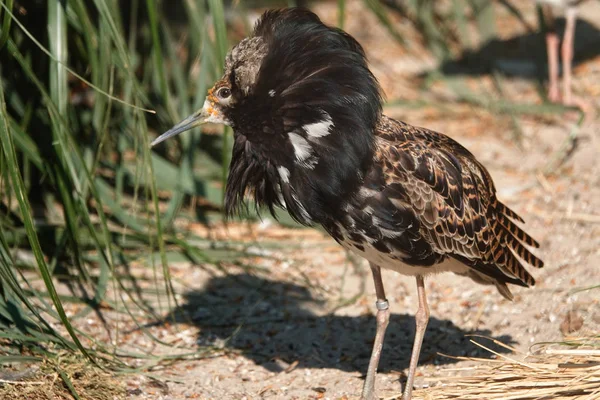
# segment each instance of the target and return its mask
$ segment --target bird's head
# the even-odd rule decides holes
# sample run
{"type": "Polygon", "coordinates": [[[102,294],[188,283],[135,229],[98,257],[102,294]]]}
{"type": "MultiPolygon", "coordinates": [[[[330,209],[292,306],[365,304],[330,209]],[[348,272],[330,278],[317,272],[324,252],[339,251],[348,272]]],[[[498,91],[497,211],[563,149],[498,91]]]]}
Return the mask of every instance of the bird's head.
{"type": "Polygon", "coordinates": [[[303,223],[319,222],[340,212],[342,206],[357,190],[373,159],[374,137],[373,131],[381,113],[382,100],[378,83],[368,68],[363,50],[356,40],[341,30],[324,25],[314,13],[300,8],[266,11],[256,24],[253,34],[239,43],[226,55],[224,75],[209,91],[202,108],[153,141],[152,145],[206,122],[221,123],[233,127],[235,137],[225,200],[227,214],[232,214],[242,205],[245,193],[252,194],[257,206],[267,206],[272,213],[275,205],[285,206],[294,218],[303,223]]]}

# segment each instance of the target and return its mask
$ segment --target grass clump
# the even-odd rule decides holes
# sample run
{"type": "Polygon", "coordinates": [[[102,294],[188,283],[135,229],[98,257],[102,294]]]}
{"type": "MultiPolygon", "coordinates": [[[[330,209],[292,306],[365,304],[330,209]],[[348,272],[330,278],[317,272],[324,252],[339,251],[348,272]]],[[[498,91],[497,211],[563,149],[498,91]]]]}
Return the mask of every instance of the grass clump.
{"type": "Polygon", "coordinates": [[[126,398],[126,389],[123,383],[113,374],[92,364],[78,353],[60,351],[54,357],[45,359],[39,363],[20,365],[21,368],[17,369],[12,365],[6,366],[0,374],[0,398],[7,400],[69,400],[75,398],[101,400],[118,400],[126,398]]]}

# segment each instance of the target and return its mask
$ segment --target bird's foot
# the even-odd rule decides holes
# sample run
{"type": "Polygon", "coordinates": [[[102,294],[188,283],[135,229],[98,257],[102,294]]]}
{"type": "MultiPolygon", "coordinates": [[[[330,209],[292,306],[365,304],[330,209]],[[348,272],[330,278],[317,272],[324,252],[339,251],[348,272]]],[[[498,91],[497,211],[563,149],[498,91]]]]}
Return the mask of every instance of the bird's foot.
{"type": "Polygon", "coordinates": [[[565,97],[563,104],[569,106],[578,107],[582,111],[586,113],[592,111],[593,107],[593,106],[589,101],[577,96],[569,95],[571,96],[565,97]]]}
{"type": "Polygon", "coordinates": [[[552,85],[549,87],[548,94],[548,99],[550,102],[557,103],[561,101],[561,97],[560,92],[558,85],[552,85]]]}
{"type": "Polygon", "coordinates": [[[580,110],[569,110],[565,115],[566,119],[573,122],[579,121],[583,116],[583,123],[588,122],[590,117],[594,114],[594,107],[593,103],[586,99],[576,96],[570,95],[572,96],[565,97],[563,101],[563,105],[571,107],[575,107],[580,110]]]}

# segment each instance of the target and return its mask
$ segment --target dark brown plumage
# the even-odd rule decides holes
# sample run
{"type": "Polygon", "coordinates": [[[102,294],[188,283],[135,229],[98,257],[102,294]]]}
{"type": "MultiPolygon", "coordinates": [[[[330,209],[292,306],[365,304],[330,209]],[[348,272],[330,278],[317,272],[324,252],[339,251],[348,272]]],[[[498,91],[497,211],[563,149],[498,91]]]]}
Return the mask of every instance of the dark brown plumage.
{"type": "Polygon", "coordinates": [[[445,135],[391,119],[382,114],[382,97],[378,83],[368,68],[362,46],[342,30],[325,26],[314,13],[303,9],[267,11],[257,23],[253,35],[239,43],[227,56],[224,75],[209,92],[203,108],[155,140],[153,145],[204,122],[225,123],[234,129],[234,142],[225,199],[225,212],[231,216],[244,206],[244,197],[249,194],[258,208],[265,207],[273,213],[276,206],[285,207],[293,218],[305,225],[321,225],[343,246],[362,256],[370,262],[377,296],[377,331],[361,399],[373,400],[375,376],[390,314],[381,276],[381,267],[416,277],[419,304],[415,319],[417,327],[404,398],[409,400],[423,337],[429,316],[424,286],[424,276],[446,271],[464,275],[479,283],[494,285],[505,298],[513,298],[507,284],[530,286],[535,282],[521,261],[540,267],[544,264],[527,249],[526,245],[537,247],[538,243],[515,224],[523,219],[497,200],[491,176],[469,151],[445,135]]]}
{"type": "Polygon", "coordinates": [[[523,222],[521,218],[497,199],[492,179],[488,172],[470,152],[449,137],[427,129],[417,127],[382,116],[375,131],[376,143],[375,159],[356,198],[348,205],[346,218],[342,220],[341,229],[325,226],[337,241],[364,254],[367,248],[376,249],[379,260],[366,256],[370,261],[382,264],[401,262],[395,269],[406,274],[431,273],[446,269],[468,276],[480,283],[495,284],[504,298],[512,298],[506,283],[528,286],[534,285],[534,280],[516,256],[536,267],[543,267],[543,262],[529,251],[524,244],[539,247],[538,243],[512,221],[523,222]],[[459,270],[454,260],[464,264],[465,268],[459,270]]]}

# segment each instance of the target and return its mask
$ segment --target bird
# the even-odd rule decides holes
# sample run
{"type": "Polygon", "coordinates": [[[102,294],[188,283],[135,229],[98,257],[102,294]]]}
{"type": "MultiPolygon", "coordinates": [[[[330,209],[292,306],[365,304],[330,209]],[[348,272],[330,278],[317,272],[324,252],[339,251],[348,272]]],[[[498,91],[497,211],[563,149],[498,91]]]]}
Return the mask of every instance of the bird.
{"type": "Polygon", "coordinates": [[[542,16],[545,27],[545,38],[547,50],[548,73],[549,77],[548,99],[553,102],[561,102],[566,105],[577,105],[573,97],[571,83],[575,33],[578,6],[588,0],[535,0],[542,8],[542,16]],[[562,97],[558,82],[559,71],[559,45],[560,41],[557,33],[554,15],[553,8],[565,9],[566,24],[561,49],[561,54],[563,69],[563,92],[562,97]]]}
{"type": "Polygon", "coordinates": [[[480,284],[495,286],[505,299],[514,298],[507,284],[529,287],[536,283],[522,263],[541,268],[544,263],[527,248],[540,245],[516,224],[523,219],[498,200],[491,174],[468,150],[446,135],[390,118],[383,113],[384,96],[377,80],[369,68],[364,49],[351,35],[335,27],[326,26],[312,11],[300,8],[266,10],[256,23],[252,34],[233,47],[226,56],[224,74],[208,92],[203,107],[152,141],[151,147],[203,123],[223,124],[232,127],[234,138],[224,199],[224,211],[227,216],[236,215],[252,205],[273,215],[278,207],[284,209],[299,223],[308,226],[320,226],[343,247],[369,261],[376,293],[376,334],[361,395],[362,400],[375,399],[375,379],[390,313],[380,269],[396,271],[415,278],[417,287],[416,331],[403,399],[410,400],[421,347],[429,316],[424,279],[440,272],[450,271],[467,277],[480,284]]]}

